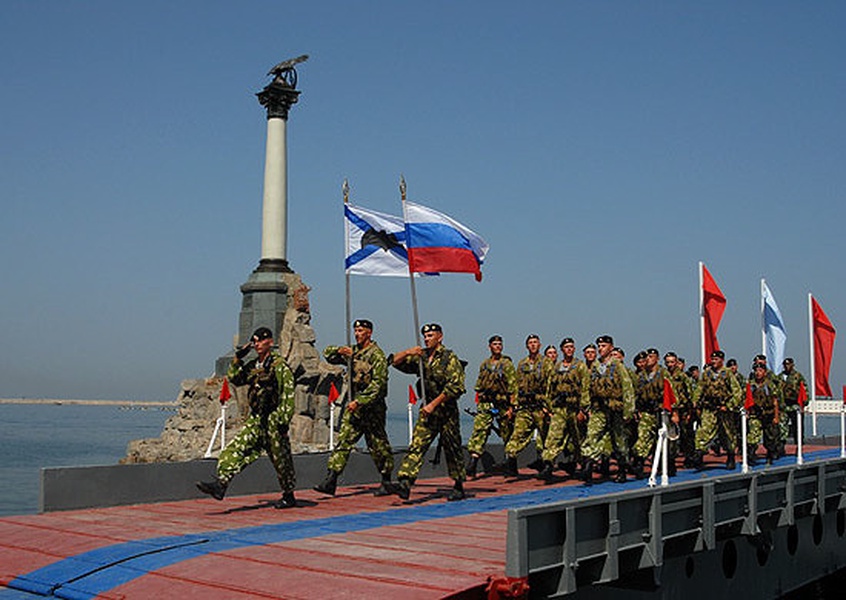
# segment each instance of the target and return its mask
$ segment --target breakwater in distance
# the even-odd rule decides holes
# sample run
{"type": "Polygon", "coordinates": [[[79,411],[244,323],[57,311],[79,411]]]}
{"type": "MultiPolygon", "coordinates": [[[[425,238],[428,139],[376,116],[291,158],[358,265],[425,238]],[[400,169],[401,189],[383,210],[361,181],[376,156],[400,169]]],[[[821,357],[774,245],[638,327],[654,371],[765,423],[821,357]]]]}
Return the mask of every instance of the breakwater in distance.
{"type": "Polygon", "coordinates": [[[144,401],[122,400],[93,400],[71,399],[54,399],[32,398],[0,398],[0,404],[24,404],[47,405],[79,405],[102,406],[146,407],[174,407],[178,406],[178,401],[174,400],[170,401],[144,401]]]}

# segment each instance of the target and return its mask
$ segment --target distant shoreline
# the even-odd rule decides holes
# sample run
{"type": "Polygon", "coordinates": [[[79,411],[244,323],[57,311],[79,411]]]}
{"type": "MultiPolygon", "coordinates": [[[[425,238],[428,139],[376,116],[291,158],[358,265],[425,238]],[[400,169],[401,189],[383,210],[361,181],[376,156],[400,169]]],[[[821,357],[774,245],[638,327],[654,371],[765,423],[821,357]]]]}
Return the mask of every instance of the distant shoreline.
{"type": "Polygon", "coordinates": [[[178,401],[143,401],[121,400],[92,400],[70,399],[17,398],[0,398],[0,405],[5,404],[24,404],[47,405],[78,405],[111,406],[146,407],[173,407],[178,406],[178,401]]]}

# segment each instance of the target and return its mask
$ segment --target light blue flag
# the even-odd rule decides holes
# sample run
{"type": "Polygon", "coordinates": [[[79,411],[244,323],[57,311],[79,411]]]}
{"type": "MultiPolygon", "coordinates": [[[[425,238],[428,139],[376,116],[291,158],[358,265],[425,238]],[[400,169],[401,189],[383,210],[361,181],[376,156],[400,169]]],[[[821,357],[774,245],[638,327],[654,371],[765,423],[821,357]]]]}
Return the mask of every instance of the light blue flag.
{"type": "Polygon", "coordinates": [[[769,369],[775,373],[780,373],[785,355],[786,340],[787,336],[782,316],[775,300],[764,280],[762,280],[763,318],[763,327],[765,343],[765,352],[769,369]]]}

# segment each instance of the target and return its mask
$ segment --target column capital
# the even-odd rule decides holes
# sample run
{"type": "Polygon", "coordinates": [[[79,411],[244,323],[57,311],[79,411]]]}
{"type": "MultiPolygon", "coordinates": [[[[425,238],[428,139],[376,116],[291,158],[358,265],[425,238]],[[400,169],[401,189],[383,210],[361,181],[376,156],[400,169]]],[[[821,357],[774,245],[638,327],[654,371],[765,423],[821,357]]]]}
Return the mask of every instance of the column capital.
{"type": "Polygon", "coordinates": [[[256,94],[261,105],[265,107],[267,111],[267,118],[281,118],[287,121],[290,107],[297,102],[300,92],[293,87],[283,78],[277,77],[260,92],[256,94]]]}

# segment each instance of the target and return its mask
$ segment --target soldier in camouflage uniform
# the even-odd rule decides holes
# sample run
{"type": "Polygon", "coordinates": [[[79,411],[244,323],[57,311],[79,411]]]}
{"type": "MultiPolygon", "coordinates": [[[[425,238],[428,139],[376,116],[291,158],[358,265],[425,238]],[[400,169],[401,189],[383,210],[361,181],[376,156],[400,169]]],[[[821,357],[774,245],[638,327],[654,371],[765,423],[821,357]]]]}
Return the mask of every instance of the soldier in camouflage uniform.
{"type": "MultiPolygon", "coordinates": [[[[651,348],[646,351],[646,358],[644,368],[639,372],[635,381],[636,407],[638,427],[633,450],[633,471],[637,479],[644,479],[644,464],[653,452],[656,446],[663,408],[664,380],[672,381],[670,373],[659,364],[659,353],[657,349],[651,348]]],[[[675,475],[674,454],[668,452],[668,472],[670,476],[675,475]]]]}
{"type": "Polygon", "coordinates": [[[583,353],[585,364],[587,368],[591,368],[597,357],[597,349],[595,344],[589,342],[583,349],[583,353]]]}
{"type": "Polygon", "coordinates": [[[352,365],[352,380],[353,400],[347,404],[342,420],[337,445],[328,461],[328,472],[324,481],[313,488],[319,492],[331,495],[335,494],[338,477],[345,467],[353,447],[364,436],[371,457],[381,476],[381,483],[373,495],[380,496],[391,494],[391,476],[394,465],[393,455],[386,431],[386,404],[388,372],[386,355],[372,338],[373,323],[365,319],[357,319],[353,325],[356,343],[354,347],[344,346],[328,346],[323,353],[329,363],[346,365],[351,358],[352,365]]]}
{"type": "MultiPolygon", "coordinates": [[[[748,381],[754,380],[754,368],[759,363],[764,365],[766,372],[766,381],[778,392],[780,415],[786,415],[787,411],[783,393],[783,380],[775,373],[769,369],[766,354],[759,354],[754,357],[752,369],[748,377],[748,381]]],[[[784,425],[779,424],[779,433],[778,456],[784,456],[784,446],[788,437],[787,420],[785,419],[784,425]]],[[[741,386],[744,390],[746,381],[741,381],[741,386]]]]}
{"type": "Polygon", "coordinates": [[[757,461],[756,455],[757,447],[763,442],[767,452],[767,463],[771,464],[777,456],[780,439],[779,421],[780,417],[780,393],[766,376],[767,369],[765,364],[758,362],[753,365],[752,378],[749,383],[754,401],[754,405],[748,409],[748,428],[747,439],[749,463],[755,465],[757,461]]]}
{"type": "Polygon", "coordinates": [[[409,374],[419,374],[421,360],[423,364],[423,386],[425,390],[418,420],[413,433],[412,440],[398,473],[397,495],[404,500],[409,499],[411,487],[416,479],[423,462],[425,454],[436,437],[440,435],[449,475],[455,482],[447,500],[461,500],[465,498],[463,483],[465,479],[459,417],[458,398],[465,393],[464,366],[455,353],[442,345],[443,333],[440,324],[430,323],[422,327],[425,349],[418,346],[404,350],[392,356],[391,363],[396,369],[409,374]]]}
{"type": "Polygon", "coordinates": [[[513,408],[516,404],[517,385],[515,368],[510,358],[502,355],[503,345],[501,336],[495,335],[489,339],[490,356],[481,363],[475,387],[478,402],[473,432],[467,444],[467,449],[470,455],[466,469],[467,477],[475,477],[479,459],[485,450],[485,446],[495,420],[498,427],[498,433],[504,444],[508,442],[512,428],[513,408]]]}
{"type": "MultiPolygon", "coordinates": [[[[542,456],[543,445],[547,430],[549,411],[545,396],[547,379],[554,365],[540,351],[541,343],[537,334],[530,334],[525,341],[529,354],[518,362],[517,369],[517,381],[518,395],[512,434],[505,447],[505,461],[497,468],[505,475],[518,476],[517,455],[531,442],[533,433],[537,431],[538,436],[536,444],[539,456],[542,456]]],[[[542,468],[542,462],[536,462],[537,467],[542,468]]]]}
{"type": "Polygon", "coordinates": [[[700,416],[700,425],[696,432],[694,466],[698,469],[702,469],[702,460],[712,442],[719,437],[721,446],[727,451],[726,469],[733,470],[736,466],[737,432],[734,426],[736,413],[741,406],[741,390],[736,378],[723,364],[725,355],[720,349],[711,353],[710,364],[702,373],[694,394],[693,402],[700,416]]]}
{"type": "Polygon", "coordinates": [[[197,489],[221,501],[232,478],[264,452],[268,454],[275,469],[282,492],[282,498],[273,505],[277,508],[289,508],[297,505],[294,495],[295,483],[295,473],[288,431],[288,427],[294,413],[294,380],[293,373],[284,360],[273,348],[273,335],[270,329],[261,326],[254,332],[250,342],[237,350],[228,371],[228,378],[236,386],[248,385],[248,396],[250,411],[242,429],[220,454],[217,465],[217,478],[212,482],[197,482],[197,489]],[[243,364],[242,360],[249,352],[251,348],[255,349],[258,357],[243,364]]]}
{"type": "Polygon", "coordinates": [[[679,440],[675,443],[671,442],[670,448],[678,447],[673,452],[674,457],[678,452],[685,458],[684,467],[693,467],[695,432],[694,424],[696,421],[695,410],[692,403],[692,399],[694,391],[694,382],[687,374],[679,357],[673,352],[667,352],[664,357],[664,363],[669,373],[676,398],[672,418],[679,428],[679,440]]]}
{"type": "Polygon", "coordinates": [[[618,463],[617,482],[625,482],[629,450],[625,430],[625,422],[633,417],[634,409],[634,391],[629,372],[624,364],[610,355],[614,345],[612,336],[604,335],[597,338],[599,357],[593,364],[582,388],[582,401],[590,410],[587,434],[582,450],[585,461],[583,477],[586,484],[591,484],[595,465],[600,460],[615,457],[618,463]]]}
{"type": "Polygon", "coordinates": [[[782,396],[784,404],[784,411],[781,421],[784,424],[782,428],[788,431],[781,436],[784,439],[789,436],[794,440],[794,443],[798,443],[797,435],[798,437],[797,419],[801,417],[797,411],[800,386],[804,384],[807,394],[807,384],[804,377],[799,371],[795,369],[794,359],[789,357],[784,359],[783,364],[783,370],[781,374],[782,388],[782,396]]]}
{"type": "Polygon", "coordinates": [[[586,420],[582,399],[582,390],[585,380],[588,376],[588,369],[584,362],[575,357],[576,346],[573,338],[565,337],[561,343],[562,361],[555,366],[548,379],[546,395],[552,413],[542,455],[543,465],[538,477],[548,482],[552,481],[555,461],[559,454],[565,452],[569,458],[564,468],[572,475],[575,471],[575,464],[581,461],[582,433],[580,423],[586,420]]]}

